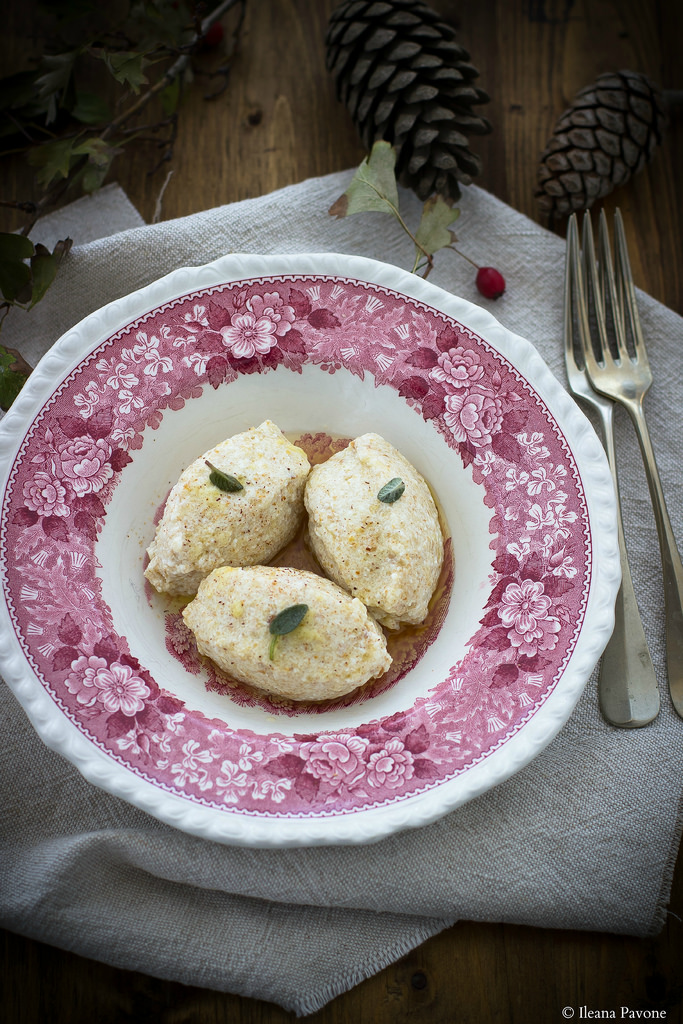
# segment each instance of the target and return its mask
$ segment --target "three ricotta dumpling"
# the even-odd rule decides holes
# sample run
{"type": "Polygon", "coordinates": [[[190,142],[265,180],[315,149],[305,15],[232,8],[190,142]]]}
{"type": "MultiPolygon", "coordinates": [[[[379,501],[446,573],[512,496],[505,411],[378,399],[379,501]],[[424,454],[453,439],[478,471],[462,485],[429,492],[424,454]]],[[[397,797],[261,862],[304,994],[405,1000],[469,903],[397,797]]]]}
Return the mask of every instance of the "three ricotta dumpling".
{"type": "Polygon", "coordinates": [[[290,443],[274,423],[269,421],[223,442],[188,466],[170,493],[149,554],[146,578],[160,593],[197,595],[182,613],[202,653],[235,678],[275,694],[297,700],[324,700],[345,694],[386,671],[392,662],[378,621],[389,628],[423,621],[440,573],[443,556],[443,540],[436,507],[425,481],[404,457],[377,434],[366,434],[312,470],[304,451],[290,443]],[[294,538],[307,511],[311,547],[329,580],[304,570],[264,565],[294,538]],[[284,609],[303,608],[301,622],[274,642],[270,625],[284,609]],[[389,501],[377,496],[391,482],[389,501]]]}

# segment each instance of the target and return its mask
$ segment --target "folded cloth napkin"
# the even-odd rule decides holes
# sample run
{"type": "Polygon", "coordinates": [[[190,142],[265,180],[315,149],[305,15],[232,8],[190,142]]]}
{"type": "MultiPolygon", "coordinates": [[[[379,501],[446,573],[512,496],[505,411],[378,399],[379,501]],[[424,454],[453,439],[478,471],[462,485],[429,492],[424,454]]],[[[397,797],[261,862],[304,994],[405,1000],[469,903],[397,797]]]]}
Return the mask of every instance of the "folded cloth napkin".
{"type": "MultiPolygon", "coordinates": [[[[637,446],[625,416],[618,416],[618,445],[626,527],[634,578],[661,687],[662,711],[655,723],[636,731],[616,730],[601,720],[593,677],[569,722],[547,749],[514,777],[428,827],[396,835],[370,846],[271,850],[231,848],[183,834],[85,782],[73,766],[42,745],[8,687],[0,686],[0,747],[3,761],[0,842],[0,923],[12,930],[117,966],[187,983],[273,1001],[304,1016],[460,918],[643,935],[657,932],[663,924],[681,829],[683,726],[669,701],[663,657],[663,600],[655,526],[637,446]]],[[[326,211],[350,182],[349,171],[293,185],[269,195],[74,246],[49,294],[28,317],[8,317],[4,339],[34,361],[67,329],[92,310],[183,265],[200,265],[231,251],[260,253],[337,251],[368,256],[410,268],[413,247],[394,220],[378,213],[335,220],[326,211]]],[[[504,297],[489,303],[476,293],[471,265],[451,251],[439,254],[430,281],[490,308],[506,327],[532,340],[558,378],[565,380],[561,345],[564,242],[478,188],[470,186],[461,200],[460,244],[475,262],[499,266],[508,281],[504,297]]],[[[683,478],[679,470],[682,319],[647,296],[640,295],[641,316],[656,379],[646,408],[675,531],[683,543],[683,478]]],[[[420,206],[412,194],[401,193],[406,220],[417,224],[420,206]]]]}

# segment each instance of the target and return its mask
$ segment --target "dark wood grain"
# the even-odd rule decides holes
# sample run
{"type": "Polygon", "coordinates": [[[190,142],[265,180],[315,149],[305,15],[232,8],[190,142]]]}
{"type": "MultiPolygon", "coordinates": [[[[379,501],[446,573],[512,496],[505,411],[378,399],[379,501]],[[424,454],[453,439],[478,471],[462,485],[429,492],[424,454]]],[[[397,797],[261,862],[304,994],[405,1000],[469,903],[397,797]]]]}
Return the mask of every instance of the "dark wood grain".
{"type": "MultiPolygon", "coordinates": [[[[563,1006],[601,1010],[666,1010],[668,1022],[683,1023],[683,863],[679,859],[667,924],[658,937],[640,940],[622,936],[548,931],[504,924],[459,923],[308,1018],[314,1024],[515,1024],[560,1021],[563,1006]]],[[[117,178],[144,217],[151,221],[168,168],[173,170],[163,197],[162,218],[181,216],[357,164],[363,155],[347,114],[338,104],[324,65],[323,36],[333,0],[249,0],[244,30],[227,91],[218,100],[206,102],[195,89],[183,105],[174,160],[152,177],[147,173],[155,154],[140,149],[118,164],[117,178]]],[[[533,219],[541,220],[533,195],[538,157],[557,119],[577,91],[603,71],[629,68],[647,72],[666,89],[682,89],[683,4],[676,0],[433,0],[434,6],[456,26],[492,98],[487,111],[494,133],[475,143],[485,165],[479,184],[533,219]]],[[[6,1024],[154,1022],[160,1024],[283,1024],[296,1018],[271,1004],[160,981],[93,962],[12,934],[3,932],[1,1018],[6,1024]]],[[[625,216],[637,284],[683,314],[681,167],[683,163],[682,110],[671,109],[668,134],[652,165],[606,201],[609,210],[618,204],[625,216]]],[[[25,198],[27,185],[18,162],[5,164],[0,181],[1,196],[25,198]]]]}

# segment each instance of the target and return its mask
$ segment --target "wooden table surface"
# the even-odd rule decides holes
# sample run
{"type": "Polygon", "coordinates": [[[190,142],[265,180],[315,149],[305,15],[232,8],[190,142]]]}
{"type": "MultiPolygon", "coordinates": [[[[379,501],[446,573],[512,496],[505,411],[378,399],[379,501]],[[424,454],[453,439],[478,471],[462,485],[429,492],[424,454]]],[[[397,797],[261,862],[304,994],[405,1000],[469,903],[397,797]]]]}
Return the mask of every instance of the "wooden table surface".
{"type": "MultiPolygon", "coordinates": [[[[621,1020],[621,1009],[666,1011],[667,1022],[683,1023],[683,858],[679,858],[667,926],[657,938],[640,939],[604,934],[549,931],[505,924],[458,923],[308,1018],[312,1024],[474,1024],[561,1021],[564,1007],[611,1011],[621,1020]]],[[[163,220],[264,193],[288,184],[356,165],[364,155],[346,111],[339,105],[324,65],[323,35],[334,0],[247,0],[246,18],[228,89],[218,101],[206,102],[196,88],[182,110],[172,170],[161,204],[163,220]]],[[[472,142],[485,165],[478,183],[533,219],[542,221],[533,195],[538,157],[557,119],[577,91],[604,71],[628,68],[645,72],[667,89],[682,89],[683,5],[677,0],[433,0],[433,6],[456,27],[492,99],[485,111],[495,127],[491,135],[472,142]]],[[[272,1004],[175,984],[110,967],[7,933],[3,937],[0,1018],[6,1024],[110,1024],[127,1021],[167,1024],[285,1024],[296,1017],[272,1004]]],[[[610,210],[618,203],[625,217],[637,284],[683,315],[682,205],[683,109],[672,107],[667,137],[649,168],[606,200],[610,210]]],[[[149,177],[150,152],[140,151],[118,164],[117,178],[146,220],[152,220],[166,169],[149,177]]],[[[18,167],[10,165],[2,176],[0,198],[27,197],[18,167]]]]}

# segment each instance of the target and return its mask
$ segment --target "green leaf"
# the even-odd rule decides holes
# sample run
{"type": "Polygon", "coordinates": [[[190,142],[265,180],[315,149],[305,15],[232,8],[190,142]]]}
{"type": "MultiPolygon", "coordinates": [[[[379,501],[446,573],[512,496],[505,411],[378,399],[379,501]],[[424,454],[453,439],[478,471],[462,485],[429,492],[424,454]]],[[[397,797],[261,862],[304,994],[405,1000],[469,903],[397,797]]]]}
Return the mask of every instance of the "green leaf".
{"type": "Polygon", "coordinates": [[[35,246],[26,236],[0,233],[0,290],[6,302],[30,303],[30,308],[42,298],[52,282],[62,259],[72,246],[72,240],[68,238],[57,242],[52,253],[43,245],[39,243],[35,246]],[[30,258],[30,264],[24,261],[30,258]]]}
{"type": "Polygon", "coordinates": [[[109,104],[100,96],[95,93],[79,90],[76,94],[76,101],[71,113],[74,118],[82,123],[91,125],[107,123],[111,120],[112,114],[109,104]]]}
{"type": "Polygon", "coordinates": [[[34,246],[30,239],[23,235],[11,233],[0,233],[0,260],[5,261],[23,260],[31,257],[34,252],[34,246]]]}
{"type": "Polygon", "coordinates": [[[140,90],[141,85],[145,84],[149,81],[142,70],[150,63],[141,52],[108,52],[104,51],[101,55],[114,78],[121,84],[127,84],[137,94],[140,90]]]}
{"type": "Polygon", "coordinates": [[[457,239],[453,231],[449,230],[449,226],[459,217],[460,212],[458,208],[453,208],[440,195],[434,195],[425,202],[420,223],[415,238],[420,247],[416,251],[421,254],[422,250],[432,255],[439,250],[454,243],[457,239]]]}
{"type": "Polygon", "coordinates": [[[31,371],[30,367],[18,352],[0,345],[0,406],[3,410],[7,411],[19,393],[31,371]]]}
{"type": "Polygon", "coordinates": [[[22,294],[31,281],[31,271],[29,265],[24,261],[33,255],[34,251],[33,243],[24,235],[9,233],[0,233],[0,291],[7,302],[14,302],[23,298],[22,294]]]}
{"type": "MultiPolygon", "coordinates": [[[[174,2],[155,0],[134,0],[128,4],[129,10],[126,23],[128,37],[135,40],[138,48],[144,52],[155,49],[161,44],[166,44],[173,48],[187,41],[188,33],[188,13],[193,10],[187,2],[174,2]]],[[[202,10],[213,9],[216,5],[216,0],[211,0],[209,4],[203,3],[202,10]]]]}
{"type": "Polygon", "coordinates": [[[284,609],[273,618],[269,625],[269,631],[272,637],[269,650],[269,659],[273,661],[276,644],[279,636],[285,635],[291,632],[299,626],[310,608],[305,604],[295,604],[284,609]]]}
{"type": "Polygon", "coordinates": [[[43,297],[55,278],[57,271],[62,260],[71,247],[73,241],[68,238],[57,242],[52,253],[40,243],[36,245],[35,253],[31,260],[32,289],[31,302],[31,308],[43,297]]]}
{"type": "Polygon", "coordinates": [[[97,191],[102,185],[109,170],[109,163],[105,166],[99,165],[95,165],[88,163],[84,169],[81,178],[81,186],[84,193],[91,194],[97,191]]]}
{"type": "Polygon", "coordinates": [[[123,150],[111,146],[102,138],[94,137],[85,140],[74,147],[73,152],[74,157],[88,155],[88,162],[80,177],[81,185],[84,192],[89,193],[96,191],[102,184],[109,170],[114,157],[123,150]]]}
{"type": "Polygon", "coordinates": [[[67,177],[75,158],[73,151],[78,140],[72,139],[58,139],[47,143],[43,144],[29,151],[28,156],[29,163],[39,168],[36,174],[36,181],[46,189],[55,179],[67,177]]]}
{"type": "Polygon", "coordinates": [[[41,69],[45,69],[43,74],[38,77],[35,83],[40,96],[44,98],[58,92],[63,93],[68,86],[78,51],[72,51],[66,53],[51,55],[43,55],[41,62],[41,69]]]}
{"type": "Polygon", "coordinates": [[[67,237],[66,239],[60,240],[56,243],[53,251],[53,255],[57,256],[61,262],[62,258],[67,255],[72,246],[73,242],[71,238],[67,237]]]}
{"type": "Polygon", "coordinates": [[[26,287],[30,284],[31,278],[30,266],[22,261],[0,261],[0,291],[6,301],[11,302],[17,301],[26,287]]]}
{"type": "Polygon", "coordinates": [[[175,113],[179,104],[180,94],[181,76],[177,75],[174,79],[166,88],[161,91],[160,96],[163,112],[166,117],[168,117],[175,113]]]}
{"type": "Polygon", "coordinates": [[[31,306],[35,305],[44,295],[55,277],[59,261],[42,245],[38,245],[34,256],[31,261],[32,287],[31,306]]]}
{"type": "Polygon", "coordinates": [[[397,477],[387,482],[380,490],[377,495],[379,501],[387,504],[391,504],[399,500],[405,490],[405,483],[401,478],[397,477]]]}
{"type": "Polygon", "coordinates": [[[66,53],[53,55],[44,55],[41,62],[41,68],[46,68],[45,72],[36,79],[37,96],[46,102],[47,111],[46,124],[49,124],[56,120],[59,102],[66,95],[71,79],[78,50],[66,53]]]}
{"type": "Polygon", "coordinates": [[[74,156],[87,155],[90,163],[95,166],[108,168],[114,156],[123,151],[111,146],[103,139],[98,137],[94,137],[86,140],[74,147],[73,152],[74,156]]]}
{"type": "Polygon", "coordinates": [[[209,477],[210,482],[221,490],[228,493],[234,493],[243,490],[243,486],[237,478],[226,472],[220,470],[207,460],[204,461],[211,471],[209,477]]]}
{"type": "Polygon", "coordinates": [[[308,605],[304,604],[295,604],[286,608],[276,615],[271,621],[269,625],[269,632],[273,635],[285,635],[294,630],[302,621],[308,610],[308,605]]]}
{"type": "Polygon", "coordinates": [[[398,214],[398,192],[394,170],[396,161],[396,154],[390,143],[379,139],[373,146],[370,155],[363,160],[349,186],[329,210],[330,215],[342,218],[359,212],[374,211],[398,214]]]}

